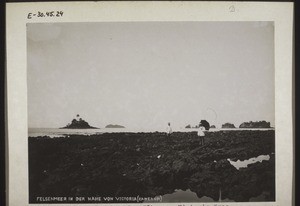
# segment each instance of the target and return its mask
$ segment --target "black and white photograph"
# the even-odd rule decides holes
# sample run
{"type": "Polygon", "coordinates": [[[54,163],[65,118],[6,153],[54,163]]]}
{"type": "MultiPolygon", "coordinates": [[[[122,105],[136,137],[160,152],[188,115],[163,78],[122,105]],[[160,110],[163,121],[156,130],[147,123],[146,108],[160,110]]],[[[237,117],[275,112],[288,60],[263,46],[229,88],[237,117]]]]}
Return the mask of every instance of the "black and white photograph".
{"type": "Polygon", "coordinates": [[[293,3],[275,2],[130,1],[89,1],[85,2],[40,2],[6,3],[6,34],[5,107],[6,173],[6,204],[10,206],[30,205],[57,206],[67,205],[142,206],[250,206],[293,205],[295,194],[294,144],[293,93],[293,3]]]}
{"type": "Polygon", "coordinates": [[[276,202],[276,176],[275,161],[276,157],[275,118],[275,67],[274,34],[275,26],[273,21],[122,21],[116,22],[35,22],[26,24],[28,140],[28,165],[29,203],[104,203],[170,203],[251,202],[276,202]]]}

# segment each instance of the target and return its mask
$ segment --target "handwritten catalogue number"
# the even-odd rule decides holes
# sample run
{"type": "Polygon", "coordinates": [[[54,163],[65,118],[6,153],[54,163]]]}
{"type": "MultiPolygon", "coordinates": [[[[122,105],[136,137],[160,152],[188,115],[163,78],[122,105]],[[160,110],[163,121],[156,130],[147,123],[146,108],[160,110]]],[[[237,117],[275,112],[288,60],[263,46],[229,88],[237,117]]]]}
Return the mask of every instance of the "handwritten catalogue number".
{"type": "Polygon", "coordinates": [[[53,17],[53,18],[56,17],[56,18],[58,17],[62,17],[64,13],[63,11],[55,11],[41,12],[39,11],[35,13],[28,13],[27,18],[28,19],[36,18],[40,18],[53,17]]]}

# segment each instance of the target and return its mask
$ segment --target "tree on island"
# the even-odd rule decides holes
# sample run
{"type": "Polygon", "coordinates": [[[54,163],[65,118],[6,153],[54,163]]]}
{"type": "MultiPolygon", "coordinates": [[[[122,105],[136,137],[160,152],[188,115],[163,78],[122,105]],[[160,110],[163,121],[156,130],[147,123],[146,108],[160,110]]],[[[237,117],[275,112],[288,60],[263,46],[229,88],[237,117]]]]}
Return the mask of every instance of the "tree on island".
{"type": "Polygon", "coordinates": [[[67,124],[66,126],[61,128],[62,129],[98,129],[95,127],[90,126],[88,122],[87,122],[81,118],[79,118],[81,116],[78,114],[77,113],[76,117],[80,119],[79,120],[75,119],[72,120],[71,123],[67,124]]]}
{"type": "Polygon", "coordinates": [[[200,123],[194,126],[192,126],[189,124],[186,126],[184,127],[187,129],[193,128],[198,129],[200,125],[204,126],[205,128],[205,130],[209,130],[210,128],[210,123],[206,120],[202,120],[199,122],[200,123]]]}
{"type": "Polygon", "coordinates": [[[205,130],[209,130],[210,129],[210,125],[208,121],[204,120],[202,120],[200,121],[200,125],[201,125],[205,127],[205,130]]]}

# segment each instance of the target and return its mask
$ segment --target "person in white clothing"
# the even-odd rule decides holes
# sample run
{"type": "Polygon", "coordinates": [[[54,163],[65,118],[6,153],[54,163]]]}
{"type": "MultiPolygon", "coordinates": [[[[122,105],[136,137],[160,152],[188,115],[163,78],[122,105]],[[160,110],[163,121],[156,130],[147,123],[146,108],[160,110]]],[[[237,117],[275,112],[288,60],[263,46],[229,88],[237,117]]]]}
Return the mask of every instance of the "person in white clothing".
{"type": "Polygon", "coordinates": [[[205,132],[205,128],[200,122],[199,126],[198,131],[197,135],[198,133],[198,137],[200,137],[200,145],[204,145],[204,139],[205,135],[204,130],[205,132]]]}
{"type": "Polygon", "coordinates": [[[170,121],[168,124],[168,126],[166,130],[166,132],[168,136],[171,135],[172,131],[172,129],[170,125],[170,121]]]}

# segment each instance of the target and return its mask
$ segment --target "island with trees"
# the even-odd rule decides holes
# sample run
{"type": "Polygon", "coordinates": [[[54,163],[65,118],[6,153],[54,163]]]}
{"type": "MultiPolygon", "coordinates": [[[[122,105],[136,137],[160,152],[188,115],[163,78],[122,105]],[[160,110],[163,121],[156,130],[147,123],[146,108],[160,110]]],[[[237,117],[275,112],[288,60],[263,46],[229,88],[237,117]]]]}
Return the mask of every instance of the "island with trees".
{"type": "Polygon", "coordinates": [[[230,123],[224,123],[226,124],[222,124],[222,128],[236,128],[234,124],[230,123]]]}
{"type": "Polygon", "coordinates": [[[271,128],[270,123],[271,122],[267,122],[263,120],[264,121],[258,121],[254,122],[250,121],[251,122],[245,122],[240,125],[239,128],[271,128]]]}
{"type": "Polygon", "coordinates": [[[72,120],[71,123],[70,123],[64,127],[60,128],[61,129],[98,129],[97,127],[93,127],[89,125],[89,123],[82,119],[79,114],[77,114],[75,119],[72,120]]]}

